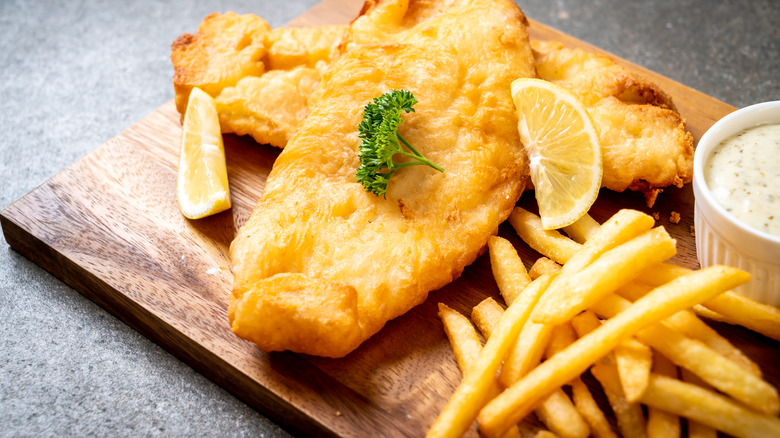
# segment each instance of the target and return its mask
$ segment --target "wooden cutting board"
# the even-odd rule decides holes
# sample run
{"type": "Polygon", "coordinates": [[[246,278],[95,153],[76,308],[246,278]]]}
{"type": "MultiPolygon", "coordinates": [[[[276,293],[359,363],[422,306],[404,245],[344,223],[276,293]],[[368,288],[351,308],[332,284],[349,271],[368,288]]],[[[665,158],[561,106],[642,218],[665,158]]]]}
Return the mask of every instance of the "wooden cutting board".
{"type": "MultiPolygon", "coordinates": [[[[439,301],[465,313],[486,296],[499,297],[486,256],[467,268],[460,279],[431,295],[428,301],[395,320],[345,359],[331,360],[287,353],[268,354],[235,337],[229,330],[226,311],[232,279],[227,249],[238,227],[246,221],[279,151],[248,139],[229,135],[225,139],[233,209],[199,221],[187,221],[178,211],[174,190],[180,132],[179,117],[172,100],[2,211],[0,218],[5,238],[12,247],[267,416],[293,432],[322,436],[421,436],[432,423],[461,378],[436,312],[439,301]]],[[[664,191],[652,211],[645,208],[641,194],[602,192],[592,215],[601,222],[623,206],[660,214],[660,221],[680,243],[675,263],[697,269],[694,240],[690,232],[693,219],[693,198],[690,186],[664,191]],[[678,225],[667,221],[672,210],[683,217],[678,225]]],[[[719,118],[732,111],[732,107],[626,61],[617,61],[650,77],[671,94],[696,139],[719,118]]],[[[762,366],[769,381],[778,386],[780,344],[740,329],[716,323],[716,327],[762,366]]],[[[358,12],[363,0],[325,0],[290,25],[347,24],[358,12]]],[[[533,39],[557,39],[569,46],[601,51],[532,20],[530,30],[533,39]]],[[[513,241],[528,266],[538,255],[518,241],[510,227],[502,226],[500,233],[513,241]]],[[[535,204],[529,192],[519,203],[529,207],[535,204]]]]}

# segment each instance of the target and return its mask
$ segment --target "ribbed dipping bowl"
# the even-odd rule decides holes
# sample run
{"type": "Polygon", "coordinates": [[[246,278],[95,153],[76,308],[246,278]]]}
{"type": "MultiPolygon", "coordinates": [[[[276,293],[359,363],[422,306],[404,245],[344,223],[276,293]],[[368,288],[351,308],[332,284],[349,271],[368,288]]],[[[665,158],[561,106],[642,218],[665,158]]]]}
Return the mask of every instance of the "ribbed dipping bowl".
{"type": "MultiPolygon", "coordinates": [[[[713,150],[725,139],[746,129],[763,123],[780,123],[780,100],[752,105],[738,110],[726,116],[714,124],[700,139],[694,157],[693,189],[695,198],[694,218],[696,246],[698,259],[702,267],[718,264],[728,265],[742,269],[750,273],[752,277],[750,281],[735,291],[761,302],[780,307],[780,238],[763,232],[744,224],[728,212],[718,202],[708,187],[704,175],[704,166],[713,150]]],[[[780,213],[780,202],[777,207],[780,213]]]]}

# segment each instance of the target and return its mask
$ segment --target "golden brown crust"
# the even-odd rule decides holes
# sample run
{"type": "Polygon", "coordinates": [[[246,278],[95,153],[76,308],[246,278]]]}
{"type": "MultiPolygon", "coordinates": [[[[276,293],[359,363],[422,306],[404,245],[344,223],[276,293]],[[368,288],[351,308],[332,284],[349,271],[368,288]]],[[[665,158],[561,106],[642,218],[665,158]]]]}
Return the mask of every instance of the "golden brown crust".
{"type": "Polygon", "coordinates": [[[327,26],[300,28],[283,28],[272,30],[264,20],[251,14],[241,15],[230,12],[223,14],[211,14],[204,19],[195,35],[183,34],[171,44],[171,57],[174,68],[174,86],[176,106],[183,117],[190,91],[197,86],[216,99],[223,132],[251,136],[259,143],[284,147],[308,112],[308,100],[319,85],[322,72],[337,52],[337,46],[346,31],[346,26],[327,26]]]}
{"type": "Polygon", "coordinates": [[[213,97],[226,87],[235,85],[239,79],[248,76],[260,76],[266,70],[262,60],[266,53],[265,40],[270,28],[264,20],[252,14],[242,15],[229,12],[224,14],[212,13],[204,19],[195,35],[185,34],[177,38],[171,45],[171,58],[174,69],[173,78],[177,109],[183,114],[192,87],[198,87],[213,97]]]}
{"type": "Polygon", "coordinates": [[[340,356],[355,346],[345,332],[348,326],[361,342],[380,330],[386,322],[424,301],[428,293],[453,281],[484,249],[488,239],[512,211],[529,172],[516,127],[517,119],[508,86],[514,78],[535,75],[527,33],[515,5],[510,0],[475,0],[457,3],[442,13],[430,16],[417,26],[420,18],[392,8],[405,2],[381,2],[352,24],[346,51],[330,66],[314,99],[311,111],[275,162],[262,198],[230,247],[235,283],[231,301],[231,322],[252,329],[235,331],[265,350],[289,350],[326,356],[340,356]],[[386,199],[367,192],[356,180],[358,127],[364,105],[391,88],[411,90],[419,101],[414,112],[404,115],[401,134],[425,155],[445,169],[443,174],[425,166],[403,167],[391,179],[386,199]],[[288,297],[303,297],[303,308],[287,312],[288,297]],[[331,310],[326,316],[309,304],[321,301],[331,310]],[[299,326],[306,326],[306,339],[301,339],[299,326]],[[351,306],[353,289],[355,297],[355,312],[351,306]]]}

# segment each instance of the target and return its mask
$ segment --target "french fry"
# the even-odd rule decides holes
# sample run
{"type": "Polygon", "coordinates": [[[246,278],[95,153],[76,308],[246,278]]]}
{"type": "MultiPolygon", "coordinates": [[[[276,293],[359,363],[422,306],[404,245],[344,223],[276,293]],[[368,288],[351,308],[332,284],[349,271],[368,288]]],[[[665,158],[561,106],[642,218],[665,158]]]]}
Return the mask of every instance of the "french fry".
{"type": "Polygon", "coordinates": [[[597,364],[591,368],[591,373],[601,384],[605,394],[614,413],[622,436],[629,437],[646,437],[646,430],[645,421],[641,406],[637,403],[629,402],[626,398],[618,374],[617,368],[613,365],[597,364]]]}
{"type": "MultiPolygon", "coordinates": [[[[550,314],[557,315],[562,311],[558,304],[572,293],[567,289],[571,287],[572,276],[580,274],[582,270],[599,258],[601,255],[651,229],[653,225],[653,220],[650,216],[635,210],[623,209],[614,215],[592,235],[590,239],[574,254],[567,261],[562,267],[560,275],[554,280],[549,289],[542,298],[534,314],[534,322],[546,322],[559,324],[561,321],[571,319],[564,316],[555,321],[550,314]],[[549,319],[544,319],[545,315],[549,319]]],[[[674,253],[674,242],[670,237],[669,242],[674,253]]],[[[579,312],[580,309],[573,312],[571,316],[579,312]]],[[[593,279],[590,275],[588,278],[593,279]]]]}
{"type": "Polygon", "coordinates": [[[578,273],[604,253],[637,237],[650,230],[654,224],[653,218],[636,210],[622,209],[615,214],[601,226],[596,231],[586,243],[582,245],[579,251],[572,255],[563,267],[562,274],[569,275],[578,273]]]}
{"type": "Polygon", "coordinates": [[[552,329],[550,338],[544,355],[548,358],[553,356],[567,347],[577,340],[577,335],[571,323],[567,322],[557,326],[552,329]]]}
{"type": "MultiPolygon", "coordinates": [[[[681,426],[679,416],[650,406],[647,410],[647,420],[646,422],[648,438],[679,438],[681,434],[681,426]]],[[[673,378],[677,378],[677,367],[669,360],[659,353],[653,354],[653,363],[652,372],[668,377],[673,378]]]]}
{"type": "Polygon", "coordinates": [[[728,323],[742,326],[775,340],[780,341],[780,308],[757,302],[737,293],[728,291],[701,304],[706,308],[715,312],[723,317],[723,321],[728,323]]]}
{"type": "Polygon", "coordinates": [[[571,323],[578,337],[583,337],[601,326],[602,322],[595,313],[589,310],[587,310],[572,318],[571,323]]]}
{"type": "Polygon", "coordinates": [[[520,207],[515,207],[508,220],[518,234],[520,238],[536,251],[545,256],[562,265],[580,249],[581,245],[553,230],[543,230],[541,223],[541,219],[536,215],[520,207]]]}
{"type": "MultiPolygon", "coordinates": [[[[710,426],[688,418],[688,438],[717,438],[718,433],[716,429],[710,426]]],[[[688,370],[682,369],[681,372],[681,380],[701,387],[707,389],[711,389],[708,385],[688,370]]]]}
{"type": "Polygon", "coordinates": [[[738,437],[773,437],[780,436],[780,418],[754,412],[717,393],[689,383],[663,376],[651,374],[649,385],[641,399],[643,404],[678,414],[682,416],[710,426],[731,435],[738,437]]]}
{"type": "Polygon", "coordinates": [[[664,323],[671,327],[692,338],[700,341],[725,357],[736,363],[749,372],[761,378],[762,374],[760,367],[729,341],[701,320],[691,311],[682,311],[666,319],[664,323]]]}
{"type": "Polygon", "coordinates": [[[545,273],[560,272],[562,266],[547,257],[541,257],[536,260],[532,266],[528,271],[529,276],[533,279],[537,278],[545,273]]]}
{"type": "MultiPolygon", "coordinates": [[[[503,314],[497,327],[482,349],[473,368],[466,374],[429,430],[427,437],[462,436],[475,420],[479,412],[490,399],[490,389],[496,373],[508,351],[541,295],[552,280],[552,275],[541,277],[529,284],[503,314]]],[[[501,431],[503,433],[511,428],[512,424],[506,424],[501,431]]]]}
{"type": "Polygon", "coordinates": [[[572,224],[564,228],[564,232],[572,239],[576,242],[582,244],[596,232],[601,225],[587,213],[572,224]]]}
{"type": "MultiPolygon", "coordinates": [[[[586,438],[590,432],[588,425],[580,415],[567,395],[560,388],[544,400],[534,411],[538,418],[552,431],[562,438],[586,438]]],[[[472,310],[472,318],[478,313],[481,322],[477,324],[485,337],[489,339],[502,314],[503,310],[500,305],[490,298],[487,298],[472,310]]]]}
{"type": "MultiPolygon", "coordinates": [[[[695,307],[696,310],[702,307],[710,310],[701,312],[703,316],[718,319],[716,315],[720,315],[720,320],[728,323],[742,326],[780,342],[780,308],[757,302],[735,292],[728,291],[705,302],[695,307]]],[[[662,264],[655,267],[651,267],[637,277],[637,281],[653,286],[684,275],[692,271],[683,267],[667,264],[662,264]]]]}
{"type": "Polygon", "coordinates": [[[698,316],[702,317],[716,321],[728,323],[734,325],[741,325],[735,322],[731,322],[721,315],[707,308],[700,304],[693,306],[694,311],[698,316]]]}
{"type": "MultiPolygon", "coordinates": [[[[708,318],[742,326],[775,340],[780,341],[780,309],[753,300],[731,291],[727,291],[700,305],[693,306],[697,314],[708,318]]],[[[510,221],[520,237],[536,251],[560,264],[564,264],[581,248],[580,244],[554,231],[543,231],[539,217],[525,210],[516,208],[510,217],[510,221]]],[[[638,276],[637,280],[652,286],[658,286],[680,276],[690,273],[690,269],[666,263],[648,269],[638,276]]]]}
{"type": "Polygon", "coordinates": [[[562,438],[587,438],[590,434],[590,429],[588,425],[578,412],[569,398],[564,391],[559,388],[547,397],[534,411],[537,417],[553,432],[558,436],[562,438]]]}
{"type": "Polygon", "coordinates": [[[614,355],[618,374],[623,391],[628,402],[635,403],[647,387],[648,381],[652,366],[652,351],[648,346],[634,339],[627,339],[617,346],[614,351],[614,355]]]}
{"type": "MultiPolygon", "coordinates": [[[[709,384],[761,412],[775,416],[780,410],[780,400],[776,389],[764,380],[746,370],[739,365],[711,349],[704,344],[662,324],[655,324],[635,333],[638,339],[657,350],[676,364],[693,372],[709,384]]],[[[616,295],[611,295],[590,309],[604,317],[613,317],[622,313],[633,307],[628,301],[616,295]]],[[[685,277],[679,277],[676,281],[685,277]]]]}
{"type": "MultiPolygon", "coordinates": [[[[619,342],[681,310],[708,299],[724,291],[740,285],[749,280],[750,275],[738,269],[721,266],[711,266],[658,287],[592,332],[541,364],[482,408],[478,416],[480,430],[488,436],[498,437],[512,425],[524,417],[548,394],[579,375],[599,359],[610,352],[619,342]]],[[[468,422],[472,418],[469,413],[465,416],[468,422]]],[[[458,419],[444,418],[453,422],[458,419]]]]}
{"type": "MultiPolygon", "coordinates": [[[[658,227],[606,252],[584,269],[553,284],[543,298],[538,308],[534,310],[533,321],[555,324],[568,320],[630,280],[647,267],[657,264],[673,256],[676,252],[675,242],[662,227],[658,227]]],[[[568,263],[563,266],[561,276],[567,269],[568,263]]]]}
{"type": "Polygon", "coordinates": [[[539,430],[534,436],[534,438],[558,438],[558,436],[554,433],[550,431],[544,430],[539,430]]]}
{"type": "Polygon", "coordinates": [[[484,337],[486,339],[490,338],[492,331],[495,327],[504,311],[501,305],[492,298],[488,297],[472,308],[471,318],[472,320],[484,337]]]}
{"type": "Polygon", "coordinates": [[[443,303],[438,303],[439,316],[442,321],[445,332],[450,342],[457,364],[463,375],[467,374],[470,368],[475,362],[480,350],[482,349],[482,344],[471,322],[462,314],[443,303]]]}
{"type": "MultiPolygon", "coordinates": [[[[636,431],[645,422],[641,416],[641,408],[638,404],[628,401],[625,396],[622,384],[617,376],[617,371],[612,372],[608,370],[616,370],[612,364],[616,362],[613,352],[596,362],[601,365],[608,365],[607,372],[602,369],[593,371],[595,366],[592,370],[593,375],[599,380],[616,417],[623,436],[634,436],[637,432],[641,436],[645,433],[636,431]]],[[[572,325],[580,337],[585,336],[600,327],[602,323],[593,312],[586,311],[572,319],[572,325]]],[[[623,341],[620,345],[632,340],[630,338],[623,341]]]]}
{"type": "MultiPolygon", "coordinates": [[[[730,342],[701,320],[692,311],[686,310],[673,315],[665,320],[664,323],[669,326],[692,338],[699,340],[707,345],[714,350],[737,363],[750,372],[760,377],[761,371],[757,364],[750,359],[730,342]]],[[[618,295],[622,296],[631,301],[635,301],[652,288],[641,283],[633,282],[622,287],[617,291],[618,295]]]]}
{"type": "Polygon", "coordinates": [[[519,293],[532,281],[526,270],[512,243],[507,240],[497,236],[492,236],[488,241],[488,245],[492,271],[493,275],[506,304],[510,306],[519,293]]]}
{"type": "Polygon", "coordinates": [[[570,382],[572,390],[572,398],[576,408],[580,414],[589,425],[593,434],[597,438],[617,438],[603,412],[596,402],[587,386],[578,376],[570,382]]]}
{"type": "MultiPolygon", "coordinates": [[[[443,303],[439,303],[439,316],[443,323],[446,333],[451,345],[457,363],[463,375],[469,372],[474,366],[482,345],[472,324],[467,318],[458,312],[450,308],[443,303]]],[[[511,428],[502,438],[520,438],[520,434],[516,426],[511,428]]],[[[489,391],[494,396],[500,392],[497,381],[494,380],[489,391]]]]}
{"type": "MultiPolygon", "coordinates": [[[[569,382],[572,388],[572,397],[575,407],[585,421],[589,426],[593,435],[598,438],[617,438],[606,418],[586,386],[579,377],[578,377],[569,382]]],[[[574,329],[570,323],[565,323],[555,327],[552,331],[550,340],[545,354],[548,358],[563,350],[577,340],[577,335],[574,329]]]]}
{"type": "Polygon", "coordinates": [[[539,364],[548,343],[553,326],[548,324],[539,324],[529,320],[524,326],[504,363],[499,376],[499,381],[503,386],[508,387],[513,384],[532,369],[539,364]]]}

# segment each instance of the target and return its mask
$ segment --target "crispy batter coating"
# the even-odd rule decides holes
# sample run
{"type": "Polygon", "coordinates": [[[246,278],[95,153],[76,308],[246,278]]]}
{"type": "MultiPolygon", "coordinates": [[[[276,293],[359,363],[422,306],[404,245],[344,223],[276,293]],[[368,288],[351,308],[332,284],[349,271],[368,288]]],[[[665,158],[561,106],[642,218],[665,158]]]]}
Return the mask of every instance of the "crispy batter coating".
{"type": "Polygon", "coordinates": [[[508,216],[524,188],[529,171],[516,127],[517,118],[509,90],[512,79],[536,75],[523,14],[511,0],[397,1],[384,0],[367,3],[362,15],[351,25],[343,53],[324,75],[322,84],[310,102],[311,111],[278,158],[268,179],[262,198],[230,247],[235,281],[228,308],[232,331],[267,351],[286,350],[331,357],[343,357],[383,327],[385,323],[424,301],[428,293],[452,282],[483,250],[489,237],[508,216]],[[413,113],[405,114],[400,133],[423,154],[446,170],[442,174],[424,165],[401,168],[391,179],[386,199],[367,192],[356,180],[358,138],[357,129],[365,104],[392,88],[411,90],[419,101],[413,113]]]}
{"type": "Polygon", "coordinates": [[[190,91],[197,86],[214,98],[226,87],[234,86],[240,79],[249,76],[261,76],[265,71],[263,60],[267,52],[266,43],[267,35],[271,31],[269,25],[261,18],[251,14],[242,15],[230,12],[223,14],[216,13],[208,15],[200,25],[196,34],[183,34],[171,44],[171,58],[174,69],[174,86],[176,106],[181,115],[185,111],[190,91]]]}
{"type": "Polygon", "coordinates": [[[308,113],[308,100],[318,88],[324,69],[338,53],[338,45],[346,32],[347,26],[330,26],[271,29],[263,19],[252,14],[240,15],[229,12],[224,14],[212,14],[205,18],[195,35],[185,34],[173,41],[171,58],[174,68],[174,88],[177,109],[183,115],[191,89],[197,86],[215,98],[223,132],[252,136],[258,143],[284,147],[308,113]]]}
{"type": "Polygon", "coordinates": [[[652,207],[658,194],[666,187],[673,185],[679,187],[691,181],[694,149],[692,136],[685,128],[685,122],[676,111],[671,98],[656,85],[617,64],[609,58],[582,50],[565,48],[561,43],[553,41],[533,41],[532,45],[538,73],[540,78],[553,82],[574,93],[586,106],[599,132],[603,157],[603,186],[615,191],[634,190],[644,192],[648,206],[652,207]]]}

